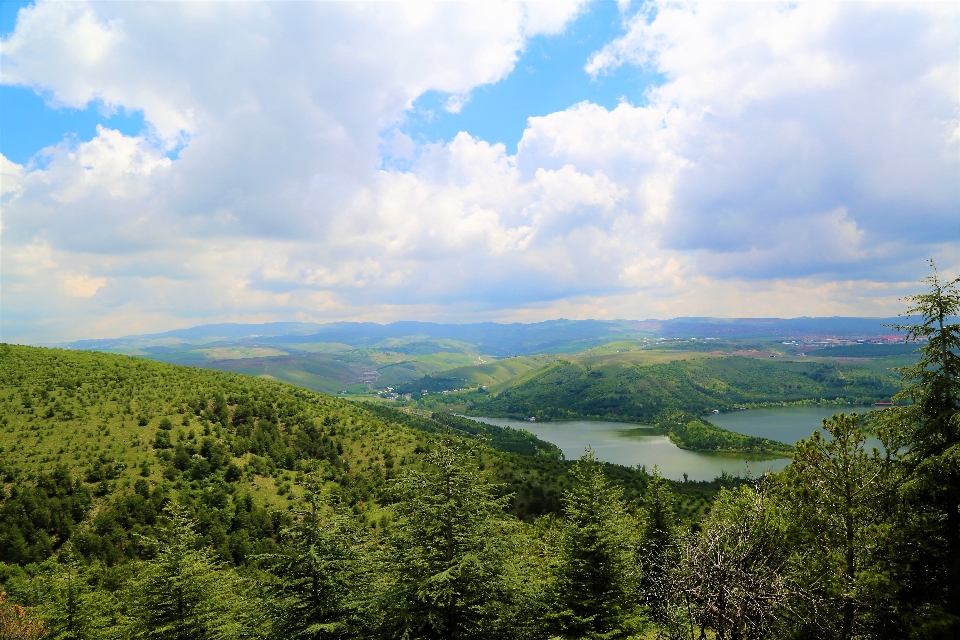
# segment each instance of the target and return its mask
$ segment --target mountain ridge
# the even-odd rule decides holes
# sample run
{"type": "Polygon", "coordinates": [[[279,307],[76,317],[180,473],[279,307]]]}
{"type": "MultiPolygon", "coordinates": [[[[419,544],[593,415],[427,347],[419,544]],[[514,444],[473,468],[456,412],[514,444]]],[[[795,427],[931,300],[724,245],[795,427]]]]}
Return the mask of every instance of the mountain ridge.
{"type": "Polygon", "coordinates": [[[77,349],[102,349],[121,348],[136,343],[175,340],[186,342],[201,340],[211,343],[231,340],[269,338],[273,341],[294,344],[301,342],[341,342],[355,346],[366,346],[357,343],[421,335],[429,339],[458,339],[479,344],[489,344],[500,349],[540,346],[553,342],[609,338],[614,335],[634,334],[655,337],[727,337],[731,338],[768,337],[796,337],[800,335],[869,336],[892,333],[886,325],[902,322],[903,318],[861,317],[847,316],[780,318],[721,318],[684,316],[665,320],[568,320],[563,318],[535,323],[440,323],[416,321],[399,321],[390,323],[360,322],[310,323],[292,322],[246,323],[214,323],[156,333],[133,334],[116,338],[85,339],[49,345],[77,349]]]}

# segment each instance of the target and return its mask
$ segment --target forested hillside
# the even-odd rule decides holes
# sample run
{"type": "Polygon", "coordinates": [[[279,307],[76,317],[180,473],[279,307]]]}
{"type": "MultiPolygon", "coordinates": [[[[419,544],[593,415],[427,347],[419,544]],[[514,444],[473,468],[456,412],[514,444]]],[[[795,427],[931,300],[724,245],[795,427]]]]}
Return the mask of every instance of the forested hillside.
{"type": "MultiPolygon", "coordinates": [[[[556,447],[527,433],[438,414],[417,415],[374,405],[364,406],[263,379],[165,364],[117,355],[2,345],[0,349],[0,475],[0,582],[0,587],[25,604],[42,605],[60,582],[61,561],[83,576],[84,592],[98,594],[90,608],[91,625],[129,630],[120,613],[133,604],[121,601],[124,590],[173,538],[205,553],[211,571],[232,567],[252,579],[268,578],[260,559],[288,548],[299,509],[312,500],[322,500],[324,515],[338,514],[368,545],[390,532],[396,515],[397,479],[431,468],[426,460],[440,450],[470,452],[462,461],[508,517],[530,522],[537,516],[562,513],[562,492],[571,486],[570,467],[556,447]]],[[[677,486],[680,495],[671,497],[670,509],[691,520],[704,512],[723,483],[691,483],[677,486]]],[[[634,505],[640,503],[650,477],[639,471],[604,464],[605,474],[634,505]]],[[[63,611],[42,609],[52,621],[63,611]]]]}
{"type": "MultiPolygon", "coordinates": [[[[521,419],[532,417],[539,421],[585,418],[638,422],[657,426],[682,448],[704,451],[748,452],[778,455],[791,453],[792,447],[769,439],[746,436],[721,429],[701,416],[713,410],[728,410],[766,404],[821,402],[863,405],[889,399],[901,389],[899,380],[890,370],[830,362],[769,361],[753,358],[709,354],[657,352],[639,353],[635,351],[622,356],[617,353],[557,360],[538,369],[530,369],[493,387],[436,395],[435,389],[456,385],[446,372],[412,383],[408,388],[423,387],[427,394],[418,396],[417,405],[424,408],[451,409],[471,415],[521,419]]],[[[479,366],[456,370],[464,380],[479,366]]]]}
{"type": "MultiPolygon", "coordinates": [[[[359,405],[267,380],[109,355],[0,345],[0,591],[0,638],[531,638],[663,638],[692,640],[704,638],[955,638],[960,632],[960,478],[954,469],[960,445],[960,325],[948,323],[960,308],[955,284],[931,280],[933,293],[912,298],[924,324],[905,328],[909,336],[929,338],[918,364],[904,371],[903,405],[872,415],[875,432],[893,456],[867,450],[859,416],[836,415],[825,427],[831,437],[800,441],[785,472],[751,480],[675,484],[637,470],[598,463],[589,451],[577,463],[562,460],[555,448],[529,434],[441,415],[359,405]]],[[[707,400],[725,392],[759,399],[766,390],[804,383],[783,370],[717,358],[690,361],[703,376],[700,386],[680,362],[661,365],[656,377],[623,378],[662,391],[659,411],[678,411],[667,400],[687,385],[707,400]],[[731,390],[717,389],[711,379],[727,361],[748,374],[731,390]]],[[[594,373],[560,363],[534,388],[575,387],[594,373]]],[[[817,368],[791,372],[816,382],[817,368]]]]}
{"type": "Polygon", "coordinates": [[[832,363],[773,362],[745,357],[733,356],[689,359],[644,366],[597,366],[571,360],[560,360],[496,394],[472,396],[469,411],[476,415],[515,417],[536,416],[539,420],[584,417],[654,422],[665,412],[682,411],[696,415],[715,409],[725,410],[752,404],[844,399],[855,404],[888,400],[900,390],[899,380],[893,375],[855,366],[832,363]]]}
{"type": "MultiPolygon", "coordinates": [[[[285,508],[302,494],[295,480],[320,469],[333,481],[337,500],[350,505],[363,504],[357,515],[371,526],[377,525],[386,484],[401,469],[414,463],[438,436],[482,437],[490,444],[481,450],[504,481],[511,483],[520,454],[532,458],[531,462],[560,463],[560,450],[530,434],[442,415],[436,420],[375,406],[365,407],[301,389],[256,378],[201,370],[100,353],[52,350],[2,345],[0,385],[0,469],[5,497],[16,498],[21,487],[38,478],[54,497],[76,504],[61,521],[44,521],[45,506],[38,517],[49,527],[18,526],[15,531],[3,529],[13,518],[0,522],[0,553],[18,562],[41,560],[66,539],[98,499],[144,494],[147,488],[169,495],[201,495],[208,505],[219,509],[242,493],[247,505],[285,508]]],[[[115,527],[108,512],[99,516],[100,535],[111,531],[120,537],[108,544],[102,535],[90,536],[91,552],[107,559],[127,547],[131,527],[115,527]]],[[[238,530],[233,537],[213,532],[223,555],[242,559],[244,543],[245,533],[238,530]]],[[[525,488],[517,486],[511,507],[522,516],[530,506],[525,488]]],[[[555,479],[564,472],[559,468],[549,471],[555,479]]]]}

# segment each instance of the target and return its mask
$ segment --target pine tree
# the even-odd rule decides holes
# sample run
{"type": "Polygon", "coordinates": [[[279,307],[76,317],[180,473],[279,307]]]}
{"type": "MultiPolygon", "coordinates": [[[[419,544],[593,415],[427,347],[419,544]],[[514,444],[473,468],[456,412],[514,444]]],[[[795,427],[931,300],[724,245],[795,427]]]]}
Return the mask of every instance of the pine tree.
{"type": "Polygon", "coordinates": [[[797,443],[792,466],[784,476],[791,492],[789,496],[793,526],[799,531],[800,543],[805,550],[804,561],[808,568],[816,567],[816,590],[832,607],[829,616],[810,616],[804,626],[809,629],[821,628],[826,637],[846,640],[864,632],[874,583],[871,570],[882,523],[887,464],[875,449],[872,454],[865,450],[866,435],[858,428],[859,416],[840,414],[823,421],[823,428],[832,437],[828,440],[815,431],[811,438],[797,443]]]}
{"type": "Polygon", "coordinates": [[[592,450],[588,450],[571,471],[574,482],[573,487],[566,491],[563,498],[564,523],[561,556],[557,586],[559,610],[558,615],[562,636],[570,638],[624,638],[639,626],[638,605],[639,569],[637,563],[634,524],[625,511],[621,489],[610,485],[592,450]]]}
{"type": "Polygon", "coordinates": [[[59,560],[49,574],[45,576],[45,601],[41,609],[41,614],[49,630],[49,640],[91,640],[98,637],[97,629],[100,625],[97,608],[98,598],[87,579],[85,568],[69,543],[59,553],[59,560]]]}
{"type": "Polygon", "coordinates": [[[287,544],[282,552],[261,558],[279,579],[275,588],[273,637],[281,639],[352,637],[361,625],[360,600],[368,585],[363,563],[363,540],[351,517],[340,508],[329,509],[322,491],[322,480],[314,476],[308,476],[300,483],[305,489],[304,501],[294,514],[294,523],[283,530],[282,535],[287,544]]]}
{"type": "Polygon", "coordinates": [[[648,482],[644,493],[641,528],[641,539],[638,562],[642,567],[641,589],[643,601],[655,620],[660,618],[663,604],[658,595],[658,587],[674,556],[678,523],[674,508],[675,496],[668,483],[661,476],[658,468],[654,466],[654,474],[648,482]]]}
{"type": "Polygon", "coordinates": [[[505,540],[510,534],[510,523],[505,514],[508,497],[495,497],[495,488],[480,476],[473,461],[479,453],[462,442],[448,439],[426,455],[424,470],[408,472],[396,481],[395,490],[398,500],[394,508],[397,519],[386,541],[383,562],[387,583],[380,599],[384,636],[391,637],[456,640],[462,638],[497,637],[510,599],[502,578],[505,540]]]}
{"type": "Polygon", "coordinates": [[[883,412],[880,422],[886,433],[895,444],[904,446],[896,458],[905,471],[900,496],[907,507],[898,523],[905,533],[899,559],[906,564],[908,583],[902,593],[912,601],[908,606],[921,613],[915,625],[927,625],[930,637],[955,637],[960,634],[960,325],[956,321],[960,308],[960,278],[942,281],[931,259],[934,274],[924,279],[929,291],[907,297],[911,305],[902,315],[908,318],[919,317],[920,323],[895,325],[895,329],[904,332],[907,341],[920,341],[919,360],[914,366],[898,369],[906,386],[896,399],[910,404],[883,412]]]}
{"type": "Polygon", "coordinates": [[[138,638],[162,640],[213,640],[238,637],[241,630],[248,627],[250,621],[245,618],[242,605],[244,598],[243,585],[231,571],[222,568],[207,549],[198,549],[194,522],[183,507],[172,502],[165,510],[167,522],[163,525],[159,539],[154,541],[158,548],[157,557],[145,563],[131,590],[132,635],[138,638]]]}

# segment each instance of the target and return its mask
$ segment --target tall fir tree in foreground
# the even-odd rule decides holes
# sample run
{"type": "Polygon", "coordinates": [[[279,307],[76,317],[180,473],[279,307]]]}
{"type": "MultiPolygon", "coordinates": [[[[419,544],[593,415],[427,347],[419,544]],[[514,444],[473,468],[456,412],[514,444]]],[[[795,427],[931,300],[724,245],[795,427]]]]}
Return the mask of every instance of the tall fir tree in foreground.
{"type": "Polygon", "coordinates": [[[883,569],[879,565],[878,552],[886,534],[884,523],[890,483],[890,459],[881,456],[878,450],[866,451],[866,436],[859,426],[858,414],[846,415],[842,413],[822,422],[829,439],[814,431],[811,438],[797,443],[792,466],[785,471],[783,478],[792,528],[792,543],[803,549],[803,567],[804,581],[809,590],[803,604],[800,626],[808,636],[847,640],[869,634],[882,618],[878,611],[885,595],[883,569]]]}
{"type": "Polygon", "coordinates": [[[593,451],[589,449],[571,471],[575,483],[563,496],[564,520],[560,566],[557,579],[558,617],[562,635],[567,638],[624,638],[640,628],[642,620],[639,614],[639,569],[636,553],[636,524],[623,507],[622,489],[610,485],[593,451]]]}
{"type": "Polygon", "coordinates": [[[932,260],[934,274],[924,279],[928,288],[927,292],[907,297],[911,305],[902,315],[909,319],[918,318],[919,322],[896,325],[896,329],[905,333],[907,341],[920,341],[919,360],[915,365],[898,369],[906,386],[896,399],[910,404],[884,412],[882,426],[892,440],[904,446],[897,455],[905,475],[899,493],[907,510],[898,521],[902,536],[898,559],[906,565],[901,596],[915,618],[913,625],[930,637],[960,637],[960,326],[957,322],[960,306],[959,278],[942,281],[932,260]]]}
{"type": "Polygon", "coordinates": [[[282,531],[286,546],[277,553],[262,557],[262,561],[278,579],[273,585],[273,599],[270,605],[273,622],[271,637],[281,640],[357,637],[363,627],[362,602],[370,586],[363,553],[368,549],[353,518],[338,505],[331,507],[323,490],[323,480],[317,475],[307,475],[301,483],[305,491],[304,501],[295,512],[293,524],[282,531]]]}
{"type": "Polygon", "coordinates": [[[509,497],[497,497],[493,486],[481,476],[474,461],[481,453],[460,440],[447,439],[436,444],[434,449],[426,454],[424,469],[406,473],[397,480],[394,488],[398,499],[394,507],[396,520],[386,541],[381,564],[385,583],[377,612],[383,616],[382,630],[386,637],[454,640],[472,638],[494,638],[509,632],[510,597],[504,577],[505,546],[515,524],[505,513],[509,497]]]}
{"type": "Polygon", "coordinates": [[[172,502],[165,510],[167,518],[156,543],[158,550],[155,558],[145,563],[131,588],[131,636],[148,640],[214,640],[243,637],[255,626],[247,608],[250,603],[245,585],[231,570],[221,567],[209,550],[197,547],[195,524],[184,507],[172,502]]]}
{"type": "Polygon", "coordinates": [[[678,530],[678,522],[674,507],[676,497],[666,480],[660,475],[659,470],[655,465],[653,475],[647,483],[643,499],[642,520],[640,524],[640,544],[637,562],[643,567],[640,584],[642,601],[654,621],[662,622],[666,613],[666,605],[659,592],[660,586],[670,565],[675,561],[678,530]]]}
{"type": "Polygon", "coordinates": [[[44,602],[40,610],[49,631],[48,640],[92,640],[102,637],[101,630],[109,623],[99,615],[100,611],[107,603],[104,594],[96,594],[88,581],[88,569],[69,543],[61,551],[55,562],[47,562],[51,569],[42,576],[43,598],[44,602]]]}

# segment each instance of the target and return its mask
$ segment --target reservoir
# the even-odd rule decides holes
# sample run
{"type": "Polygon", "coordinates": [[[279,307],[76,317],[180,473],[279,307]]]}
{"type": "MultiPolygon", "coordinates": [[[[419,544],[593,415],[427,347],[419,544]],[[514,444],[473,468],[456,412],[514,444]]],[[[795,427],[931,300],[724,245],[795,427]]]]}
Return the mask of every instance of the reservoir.
{"type": "MultiPolygon", "coordinates": [[[[803,406],[751,409],[742,411],[735,411],[705,416],[708,421],[724,429],[747,435],[777,440],[791,445],[801,439],[808,439],[814,430],[821,431],[822,419],[829,419],[835,414],[844,413],[848,415],[855,412],[862,415],[874,407],[869,406],[839,405],[825,406],[803,406]]],[[[868,439],[868,446],[880,446],[878,442],[868,439]]]]}
{"type": "MultiPolygon", "coordinates": [[[[680,449],[665,436],[654,434],[647,425],[589,420],[534,422],[497,418],[480,417],[471,419],[495,425],[527,430],[542,439],[558,446],[569,461],[580,458],[588,445],[593,448],[598,459],[626,466],[644,466],[650,473],[656,464],[664,477],[681,481],[685,472],[690,480],[711,480],[722,474],[759,476],[765,472],[782,470],[790,462],[789,458],[765,459],[744,454],[697,452],[680,449]]],[[[735,432],[774,439],[790,444],[810,436],[821,424],[822,418],[829,418],[835,413],[865,412],[871,407],[830,407],[802,406],[738,411],[707,416],[708,420],[721,427],[735,432]]],[[[869,438],[867,446],[880,446],[875,440],[869,438]]]]}

